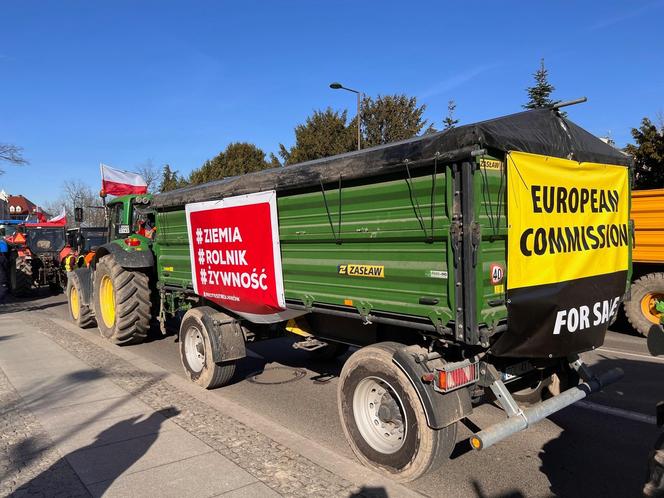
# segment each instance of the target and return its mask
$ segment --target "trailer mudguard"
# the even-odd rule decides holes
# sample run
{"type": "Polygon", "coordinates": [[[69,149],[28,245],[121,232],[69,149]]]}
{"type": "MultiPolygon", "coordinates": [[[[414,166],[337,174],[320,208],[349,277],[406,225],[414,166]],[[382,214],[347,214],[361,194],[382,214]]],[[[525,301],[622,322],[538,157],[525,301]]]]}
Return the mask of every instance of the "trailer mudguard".
{"type": "Polygon", "coordinates": [[[421,362],[417,363],[415,354],[406,347],[396,352],[393,357],[393,361],[406,375],[418,394],[426,415],[428,425],[433,429],[441,429],[468,416],[472,413],[472,405],[468,389],[463,388],[444,394],[435,391],[431,384],[425,384],[422,380],[422,375],[432,372],[421,362]]]}
{"type": "MultiPolygon", "coordinates": [[[[243,359],[246,355],[245,340],[241,325],[239,321],[223,313],[205,311],[202,320],[209,334],[212,348],[212,356],[215,363],[243,359]]],[[[213,311],[211,307],[207,309],[213,311]]]]}
{"type": "Polygon", "coordinates": [[[104,256],[110,254],[114,257],[120,266],[128,269],[153,268],[154,264],[154,257],[151,251],[129,251],[125,250],[116,243],[111,242],[100,247],[95,254],[95,261],[97,261],[104,256]]]}

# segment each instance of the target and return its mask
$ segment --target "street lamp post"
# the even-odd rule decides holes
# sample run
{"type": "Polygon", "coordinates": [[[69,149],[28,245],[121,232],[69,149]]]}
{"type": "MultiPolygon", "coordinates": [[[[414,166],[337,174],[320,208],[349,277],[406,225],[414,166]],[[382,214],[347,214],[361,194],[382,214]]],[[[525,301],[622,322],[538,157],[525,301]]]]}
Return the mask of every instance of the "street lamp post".
{"type": "Polygon", "coordinates": [[[361,151],[361,103],[362,93],[356,90],[345,87],[341,84],[337,82],[334,82],[329,85],[330,88],[335,90],[340,89],[348,91],[356,94],[357,98],[357,149],[361,151]]]}

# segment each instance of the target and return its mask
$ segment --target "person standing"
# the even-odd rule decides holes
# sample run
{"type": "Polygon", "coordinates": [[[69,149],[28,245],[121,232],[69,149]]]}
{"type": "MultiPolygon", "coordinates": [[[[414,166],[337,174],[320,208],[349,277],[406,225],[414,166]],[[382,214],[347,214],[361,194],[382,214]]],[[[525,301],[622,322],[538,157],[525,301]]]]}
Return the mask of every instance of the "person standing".
{"type": "Polygon", "coordinates": [[[3,236],[5,234],[0,234],[0,304],[3,304],[5,302],[8,291],[8,287],[9,255],[9,248],[7,243],[3,236]]]}

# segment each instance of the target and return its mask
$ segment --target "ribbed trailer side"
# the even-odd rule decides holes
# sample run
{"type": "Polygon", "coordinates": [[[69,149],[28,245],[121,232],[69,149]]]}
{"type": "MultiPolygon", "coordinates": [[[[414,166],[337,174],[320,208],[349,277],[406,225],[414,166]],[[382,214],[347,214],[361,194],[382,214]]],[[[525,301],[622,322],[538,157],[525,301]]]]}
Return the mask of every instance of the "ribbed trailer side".
{"type": "MultiPolygon", "coordinates": [[[[454,299],[453,256],[449,238],[452,192],[447,188],[450,171],[442,167],[424,175],[407,179],[387,179],[364,184],[328,185],[311,192],[279,196],[278,201],[279,228],[285,293],[287,301],[307,304],[343,306],[352,310],[378,312],[417,318],[444,325],[453,320],[454,299]]],[[[155,247],[158,263],[159,280],[167,285],[191,288],[191,267],[185,213],[183,209],[157,212],[157,224],[160,230],[155,247]]]]}
{"type": "Polygon", "coordinates": [[[632,191],[631,217],[634,221],[635,237],[635,243],[632,254],[633,263],[664,263],[664,189],[632,191]]]}

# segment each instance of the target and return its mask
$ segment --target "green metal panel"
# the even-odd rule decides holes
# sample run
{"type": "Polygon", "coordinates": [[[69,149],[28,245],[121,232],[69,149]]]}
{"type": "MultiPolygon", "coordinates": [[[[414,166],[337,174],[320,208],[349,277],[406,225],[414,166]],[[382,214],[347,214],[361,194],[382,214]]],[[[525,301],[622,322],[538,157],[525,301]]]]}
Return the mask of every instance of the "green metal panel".
{"type": "Polygon", "coordinates": [[[154,248],[157,261],[157,269],[159,280],[168,285],[173,285],[181,287],[191,287],[191,265],[185,211],[181,210],[156,213],[157,234],[154,248]]]}
{"type": "MultiPolygon", "coordinates": [[[[352,306],[358,309],[410,315],[429,319],[435,323],[445,324],[452,320],[452,311],[454,307],[453,272],[447,265],[451,261],[449,235],[452,190],[448,188],[449,168],[438,166],[434,180],[433,170],[409,181],[406,175],[399,179],[365,180],[370,183],[349,186],[327,185],[325,190],[279,197],[278,211],[285,293],[287,298],[312,303],[352,306]],[[384,278],[341,275],[339,267],[347,264],[383,266],[384,278]]],[[[169,285],[191,286],[189,251],[184,210],[157,213],[158,232],[155,246],[160,280],[169,285]]]]}
{"type": "Polygon", "coordinates": [[[477,257],[477,264],[475,273],[476,285],[476,318],[478,325],[491,325],[507,317],[507,313],[505,305],[505,296],[507,273],[507,244],[506,187],[507,186],[505,163],[500,159],[485,156],[477,159],[478,168],[473,175],[473,191],[475,211],[475,218],[480,224],[481,241],[477,257]],[[492,265],[500,265],[505,272],[501,284],[495,285],[491,282],[491,271],[492,265]],[[501,167],[486,167],[481,165],[483,159],[490,159],[495,166],[495,161],[501,160],[501,167]]]}
{"type": "Polygon", "coordinates": [[[410,181],[399,179],[341,188],[337,186],[318,192],[282,197],[278,201],[283,272],[286,298],[317,303],[348,305],[352,300],[352,306],[360,310],[380,311],[426,317],[444,324],[451,320],[453,303],[449,298],[449,280],[442,275],[454,276],[448,268],[449,207],[446,187],[446,171],[437,172],[434,187],[432,174],[415,178],[410,181]],[[340,274],[339,267],[347,264],[362,265],[376,265],[384,267],[384,278],[356,277],[340,274]],[[437,304],[420,304],[421,299],[431,302],[437,300],[437,304]]]}

